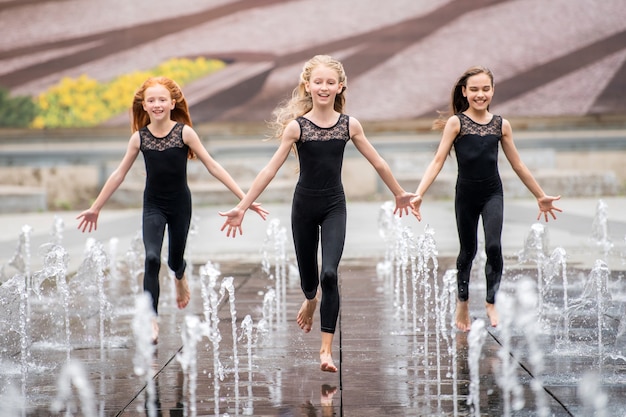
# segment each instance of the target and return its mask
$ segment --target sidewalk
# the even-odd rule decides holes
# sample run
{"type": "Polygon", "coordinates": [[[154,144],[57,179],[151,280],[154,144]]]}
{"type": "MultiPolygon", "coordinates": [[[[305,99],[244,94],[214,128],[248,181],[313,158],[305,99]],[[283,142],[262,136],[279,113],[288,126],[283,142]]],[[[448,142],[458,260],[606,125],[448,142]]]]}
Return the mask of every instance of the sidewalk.
{"type": "MultiPolygon", "coordinates": [[[[193,262],[192,301],[185,311],[176,310],[172,287],[164,276],[160,309],[160,339],[152,363],[157,401],[145,390],[146,378],[135,374],[138,344],[131,331],[135,308],[134,282],[127,277],[128,249],[140,226],[140,211],[103,212],[99,232],[90,235],[109,249],[109,239],[116,236],[119,270],[108,272],[105,295],[111,311],[100,310],[94,275],[79,275],[71,279],[71,350],[65,343],[61,299],[46,285],[41,301],[33,296],[29,359],[22,363],[16,332],[4,332],[0,373],[1,414],[9,416],[23,415],[11,408],[19,394],[26,396],[26,416],[59,415],[48,410],[59,391],[56,384],[68,359],[79,362],[86,372],[88,384],[76,389],[76,394],[89,387],[94,415],[117,416],[149,415],[145,404],[156,404],[160,415],[226,415],[285,416],[312,415],[379,416],[468,415],[472,410],[467,401],[479,402],[480,415],[503,415],[510,403],[496,380],[503,366],[498,350],[506,339],[502,329],[490,328],[482,347],[478,396],[470,388],[472,362],[467,334],[438,330],[435,300],[424,287],[419,287],[414,328],[411,302],[404,309],[392,282],[377,273],[388,249],[378,230],[378,217],[382,202],[348,203],[349,219],[344,260],[341,267],[342,312],[335,340],[334,358],[341,371],[336,374],[318,372],[319,320],[309,335],[301,333],[293,321],[302,299],[297,280],[291,273],[293,263],[288,205],[267,205],[272,215],[265,223],[249,212],[242,237],[227,239],[218,233],[222,220],[214,213],[227,207],[197,208],[195,231],[189,242],[189,257],[193,262]],[[200,267],[209,261],[220,266],[215,292],[228,276],[234,277],[238,362],[235,358],[228,299],[219,305],[219,345],[204,337],[197,343],[197,374],[176,359],[183,345],[181,333],[188,316],[204,321],[208,313],[202,295],[200,267]],[[273,273],[278,262],[272,241],[265,244],[271,219],[278,219],[285,230],[286,269],[282,288],[262,270],[264,247],[273,273]],[[276,311],[264,316],[264,297],[277,287],[276,311]],[[252,320],[254,344],[248,347],[242,324],[247,314],[252,320]],[[100,334],[100,319],[105,326],[100,334]]],[[[607,261],[611,271],[612,304],[607,307],[603,348],[592,340],[580,341],[579,335],[593,333],[596,321],[572,321],[571,344],[556,350],[554,333],[540,332],[537,340],[543,356],[543,372],[535,372],[518,322],[511,343],[516,347],[512,368],[521,386],[526,406],[510,415],[532,415],[541,406],[555,416],[587,415],[576,390],[588,371],[599,370],[600,385],[586,385],[608,396],[608,415],[623,416],[626,380],[619,326],[626,296],[622,280],[624,241],[626,231],[626,198],[607,198],[609,236],[615,246],[607,261]],[[544,389],[533,392],[533,380],[541,382],[544,389]]],[[[568,255],[570,296],[573,301],[583,290],[582,282],[600,254],[589,241],[597,202],[592,199],[562,201],[564,212],[556,222],[548,222],[549,248],[563,247],[568,255]]],[[[535,266],[518,263],[517,258],[536,216],[533,200],[511,200],[506,203],[503,241],[506,261],[502,292],[515,295],[520,273],[536,276],[535,266]]],[[[443,274],[453,266],[456,249],[453,209],[450,201],[434,201],[424,205],[422,224],[411,217],[402,220],[418,237],[428,223],[435,231],[438,278],[427,282],[444,289],[443,274]]],[[[38,247],[50,239],[54,214],[44,214],[0,217],[5,239],[1,242],[3,262],[13,254],[23,224],[31,225],[32,271],[38,271],[38,247]]],[[[70,270],[75,271],[85,256],[86,236],[75,230],[74,213],[60,213],[59,217],[65,224],[62,241],[70,256],[70,270]]],[[[557,278],[552,295],[546,299],[542,324],[555,327],[562,310],[552,310],[562,295],[557,278]]],[[[485,319],[481,300],[485,284],[479,279],[472,281],[471,314],[478,319],[485,319]]],[[[4,315],[17,303],[0,292],[4,315]]]]}

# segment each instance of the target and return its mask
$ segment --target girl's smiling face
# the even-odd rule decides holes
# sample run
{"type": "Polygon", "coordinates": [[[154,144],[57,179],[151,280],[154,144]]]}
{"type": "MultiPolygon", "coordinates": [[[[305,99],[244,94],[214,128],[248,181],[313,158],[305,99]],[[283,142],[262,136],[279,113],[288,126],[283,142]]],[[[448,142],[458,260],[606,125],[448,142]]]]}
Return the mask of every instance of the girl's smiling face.
{"type": "Polygon", "coordinates": [[[172,99],[170,91],[164,86],[159,84],[146,88],[144,94],[143,107],[151,119],[159,120],[160,119],[165,118],[169,119],[171,111],[175,106],[175,101],[172,99]]]}
{"type": "Polygon", "coordinates": [[[491,79],[487,73],[479,73],[468,78],[466,84],[462,89],[464,97],[466,97],[470,108],[477,111],[486,111],[488,108],[494,94],[494,90],[491,79]]]}
{"type": "Polygon", "coordinates": [[[343,90],[343,84],[339,82],[339,75],[336,70],[330,68],[324,65],[319,65],[311,71],[310,80],[305,85],[306,91],[310,93],[314,102],[319,104],[334,103],[335,96],[343,90]]]}

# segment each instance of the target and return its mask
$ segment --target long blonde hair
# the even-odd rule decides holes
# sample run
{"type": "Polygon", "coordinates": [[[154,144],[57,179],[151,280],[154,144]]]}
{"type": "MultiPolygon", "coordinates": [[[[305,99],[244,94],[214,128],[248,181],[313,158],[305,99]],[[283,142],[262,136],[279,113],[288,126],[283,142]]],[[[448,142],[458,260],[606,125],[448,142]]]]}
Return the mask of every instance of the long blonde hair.
{"type": "Polygon", "coordinates": [[[334,103],[334,110],[340,113],[344,113],[345,101],[345,97],[344,92],[347,87],[347,78],[342,64],[337,60],[327,55],[316,55],[305,63],[301,72],[298,86],[292,92],[291,98],[280,104],[273,112],[273,121],[268,124],[273,132],[273,137],[280,139],[288,123],[309,112],[313,106],[311,94],[307,92],[305,86],[310,80],[312,71],[318,66],[323,65],[336,71],[338,75],[338,82],[343,85],[342,90],[336,95],[334,103]]]}
{"type": "MultiPolygon", "coordinates": [[[[187,103],[181,89],[177,83],[169,78],[161,76],[148,78],[136,91],[133,100],[131,111],[131,130],[133,133],[148,125],[150,121],[148,113],[143,109],[143,102],[145,98],[145,92],[147,88],[157,85],[161,85],[168,89],[172,98],[175,102],[175,107],[171,111],[171,120],[191,126],[192,122],[187,103]]],[[[193,159],[196,157],[193,151],[189,148],[188,158],[193,159]]]]}

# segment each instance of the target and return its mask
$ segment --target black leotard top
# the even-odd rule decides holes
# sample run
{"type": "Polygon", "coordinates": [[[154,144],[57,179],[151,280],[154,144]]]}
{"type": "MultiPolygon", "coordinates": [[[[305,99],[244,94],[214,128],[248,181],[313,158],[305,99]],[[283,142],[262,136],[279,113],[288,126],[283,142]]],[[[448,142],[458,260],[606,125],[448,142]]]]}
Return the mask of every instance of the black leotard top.
{"type": "Polygon", "coordinates": [[[300,126],[300,137],[296,143],[300,167],[300,173],[298,185],[308,189],[319,190],[333,188],[342,185],[341,175],[344,152],[346,144],[350,139],[349,128],[349,116],[341,114],[336,124],[328,128],[321,128],[305,117],[300,117],[296,119],[300,126]]]}
{"type": "Polygon", "coordinates": [[[501,116],[494,115],[489,123],[485,124],[481,124],[477,123],[463,113],[457,113],[460,121],[460,129],[459,133],[455,139],[454,144],[458,167],[458,177],[462,179],[473,180],[481,180],[493,177],[499,175],[498,168],[498,149],[502,134],[502,120],[501,116]]]}
{"type": "Polygon", "coordinates": [[[183,141],[182,135],[184,124],[177,123],[165,137],[155,137],[146,126],[140,130],[140,148],[144,157],[146,172],[146,180],[145,195],[162,198],[167,198],[168,194],[173,195],[188,191],[187,176],[188,147],[183,141]]]}

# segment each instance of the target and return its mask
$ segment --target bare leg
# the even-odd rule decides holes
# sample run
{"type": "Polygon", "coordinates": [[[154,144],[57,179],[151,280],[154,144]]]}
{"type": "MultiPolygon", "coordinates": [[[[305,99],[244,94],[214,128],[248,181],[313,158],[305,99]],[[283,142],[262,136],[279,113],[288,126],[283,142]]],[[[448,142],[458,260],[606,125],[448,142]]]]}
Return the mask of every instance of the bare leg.
{"type": "Polygon", "coordinates": [[[306,333],[310,332],[312,328],[313,322],[313,317],[316,310],[317,304],[317,296],[311,300],[305,299],[297,315],[297,319],[296,320],[300,328],[306,333]]]}
{"type": "Polygon", "coordinates": [[[471,321],[469,313],[469,301],[462,301],[458,300],[456,308],[456,325],[459,330],[466,332],[470,330],[471,326],[471,321]]]}
{"type": "Polygon", "coordinates": [[[184,309],[188,305],[191,296],[186,275],[182,275],[184,276],[180,279],[175,278],[176,295],[176,299],[177,303],[179,309],[184,309]]]}
{"type": "Polygon", "coordinates": [[[158,342],[159,330],[158,320],[157,317],[154,317],[152,320],[152,341],[155,346],[158,342]]]}
{"type": "Polygon", "coordinates": [[[499,317],[495,304],[487,303],[485,303],[487,312],[487,315],[490,321],[491,326],[496,328],[499,322],[499,317]]]}
{"type": "Polygon", "coordinates": [[[337,368],[334,363],[332,357],[332,345],[334,334],[325,332],[322,332],[322,342],[320,352],[320,370],[327,372],[337,372],[337,368]]]}

